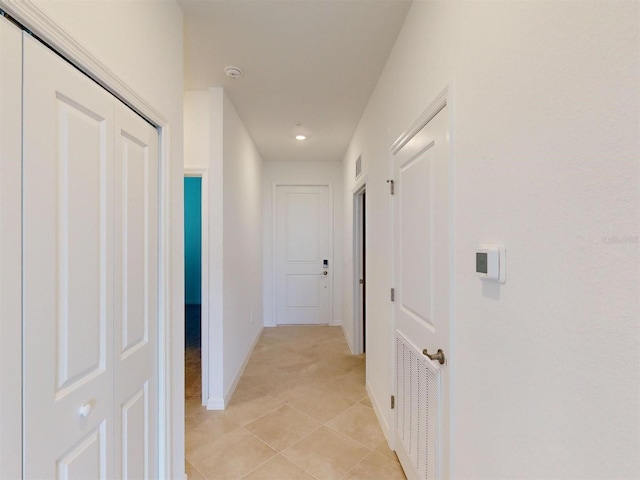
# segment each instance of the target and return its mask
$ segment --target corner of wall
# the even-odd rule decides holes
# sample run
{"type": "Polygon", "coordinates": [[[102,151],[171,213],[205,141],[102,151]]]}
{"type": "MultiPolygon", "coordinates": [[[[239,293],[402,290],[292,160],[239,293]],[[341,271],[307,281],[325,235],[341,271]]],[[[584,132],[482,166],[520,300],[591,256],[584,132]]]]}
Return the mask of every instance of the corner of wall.
{"type": "Polygon", "coordinates": [[[245,359],[242,365],[238,371],[237,371],[235,376],[229,387],[225,393],[224,398],[221,399],[222,403],[222,409],[226,408],[226,405],[228,405],[234,393],[238,383],[242,376],[247,365],[258,342],[260,338],[263,331],[263,327],[260,327],[257,333],[252,342],[251,346],[248,351],[245,359]]]}
{"type": "Polygon", "coordinates": [[[224,397],[210,397],[207,402],[206,406],[207,410],[224,410],[226,405],[224,397]]]}
{"type": "Polygon", "coordinates": [[[346,328],[344,324],[340,324],[341,327],[346,340],[349,348],[353,355],[354,354],[355,354],[354,342],[350,331],[346,328]]]}
{"type": "Polygon", "coordinates": [[[379,400],[374,393],[374,390],[371,388],[369,383],[367,383],[366,388],[368,394],[372,404],[375,413],[388,444],[393,449],[393,438],[392,433],[390,429],[389,418],[389,413],[382,408],[379,400]]]}

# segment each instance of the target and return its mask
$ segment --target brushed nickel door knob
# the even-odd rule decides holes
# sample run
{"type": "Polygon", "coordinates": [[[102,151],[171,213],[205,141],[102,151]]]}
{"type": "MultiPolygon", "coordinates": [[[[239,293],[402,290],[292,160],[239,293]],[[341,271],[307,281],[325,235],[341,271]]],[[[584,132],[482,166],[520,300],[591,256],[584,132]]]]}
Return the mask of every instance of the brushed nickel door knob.
{"type": "Polygon", "coordinates": [[[434,354],[429,354],[426,348],[421,352],[431,360],[434,361],[438,361],[441,365],[445,363],[445,355],[441,348],[434,354]]]}

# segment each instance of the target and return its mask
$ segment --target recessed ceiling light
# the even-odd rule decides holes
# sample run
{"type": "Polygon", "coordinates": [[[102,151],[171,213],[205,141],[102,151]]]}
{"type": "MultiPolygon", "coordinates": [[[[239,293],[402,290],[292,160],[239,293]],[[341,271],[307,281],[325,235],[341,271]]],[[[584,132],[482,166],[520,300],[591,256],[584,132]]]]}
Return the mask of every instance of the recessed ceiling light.
{"type": "Polygon", "coordinates": [[[306,137],[307,136],[303,135],[300,134],[295,136],[296,140],[300,140],[301,141],[306,139],[306,137]]]}

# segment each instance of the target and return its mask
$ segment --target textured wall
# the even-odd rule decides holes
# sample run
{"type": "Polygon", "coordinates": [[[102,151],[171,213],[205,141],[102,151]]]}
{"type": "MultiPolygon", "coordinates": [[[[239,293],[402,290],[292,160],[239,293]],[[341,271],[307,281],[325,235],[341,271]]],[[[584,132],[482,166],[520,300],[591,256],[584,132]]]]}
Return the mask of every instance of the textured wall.
{"type": "Polygon", "coordinates": [[[350,262],[353,163],[360,153],[368,180],[368,296],[368,383],[384,419],[393,418],[387,404],[392,389],[388,290],[391,278],[390,245],[390,201],[385,182],[390,170],[389,147],[448,83],[452,91],[454,184],[454,312],[449,370],[452,381],[451,439],[452,473],[457,478],[637,478],[640,474],[640,380],[639,310],[640,150],[639,3],[633,2],[414,2],[395,46],[344,159],[345,195],[345,316],[351,314],[350,262]],[[484,283],[474,275],[474,248],[482,243],[504,243],[507,249],[507,284],[484,283]]]}

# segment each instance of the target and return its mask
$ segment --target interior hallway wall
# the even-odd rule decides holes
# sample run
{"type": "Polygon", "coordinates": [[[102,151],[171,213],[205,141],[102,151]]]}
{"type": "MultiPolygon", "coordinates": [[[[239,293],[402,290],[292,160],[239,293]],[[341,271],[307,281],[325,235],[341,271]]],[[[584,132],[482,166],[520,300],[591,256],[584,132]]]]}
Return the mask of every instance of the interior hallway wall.
{"type": "Polygon", "coordinates": [[[415,1],[344,159],[344,316],[352,315],[352,213],[353,163],[361,153],[367,182],[368,234],[367,278],[368,386],[388,434],[393,416],[387,402],[392,391],[390,304],[388,299],[391,277],[391,200],[386,182],[391,168],[389,147],[449,83],[452,95],[454,175],[455,308],[448,366],[452,383],[452,473],[455,478],[636,478],[640,476],[639,236],[640,231],[639,160],[640,103],[639,2],[465,2],[415,1]],[[506,285],[484,282],[475,276],[474,248],[483,243],[503,243],[507,248],[506,285]]]}
{"type": "Polygon", "coordinates": [[[275,262],[273,248],[274,222],[273,201],[274,203],[274,185],[330,185],[332,193],[333,237],[333,257],[332,261],[333,277],[332,325],[342,325],[342,304],[343,298],[342,285],[343,275],[342,234],[342,214],[343,182],[340,162],[265,162],[262,183],[263,253],[264,261],[263,274],[263,284],[264,326],[276,326],[275,305],[275,297],[276,293],[274,279],[275,262]]]}
{"type": "Polygon", "coordinates": [[[207,407],[213,409],[223,409],[229,399],[262,328],[262,159],[229,98],[222,88],[212,88],[207,91],[185,92],[185,169],[206,169],[208,180],[209,240],[209,311],[203,313],[203,318],[208,318],[209,328],[208,346],[209,352],[209,387],[207,407]]]}
{"type": "Polygon", "coordinates": [[[223,265],[224,273],[223,284],[224,306],[224,365],[225,379],[224,383],[225,405],[229,399],[262,329],[262,295],[263,287],[261,274],[263,261],[262,254],[263,231],[262,226],[262,183],[263,161],[229,97],[223,91],[223,196],[223,246],[224,252],[223,265]]]}
{"type": "Polygon", "coordinates": [[[183,96],[183,45],[182,12],[176,1],[148,2],[125,0],[116,2],[105,0],[86,2],[67,0],[33,0],[33,3],[96,58],[155,108],[168,122],[171,170],[170,187],[171,236],[170,240],[171,256],[169,271],[171,288],[169,302],[171,310],[170,355],[172,383],[171,415],[173,428],[172,449],[172,478],[182,478],[184,474],[184,399],[183,395],[184,375],[184,336],[183,199],[183,138],[182,134],[183,96]]]}

